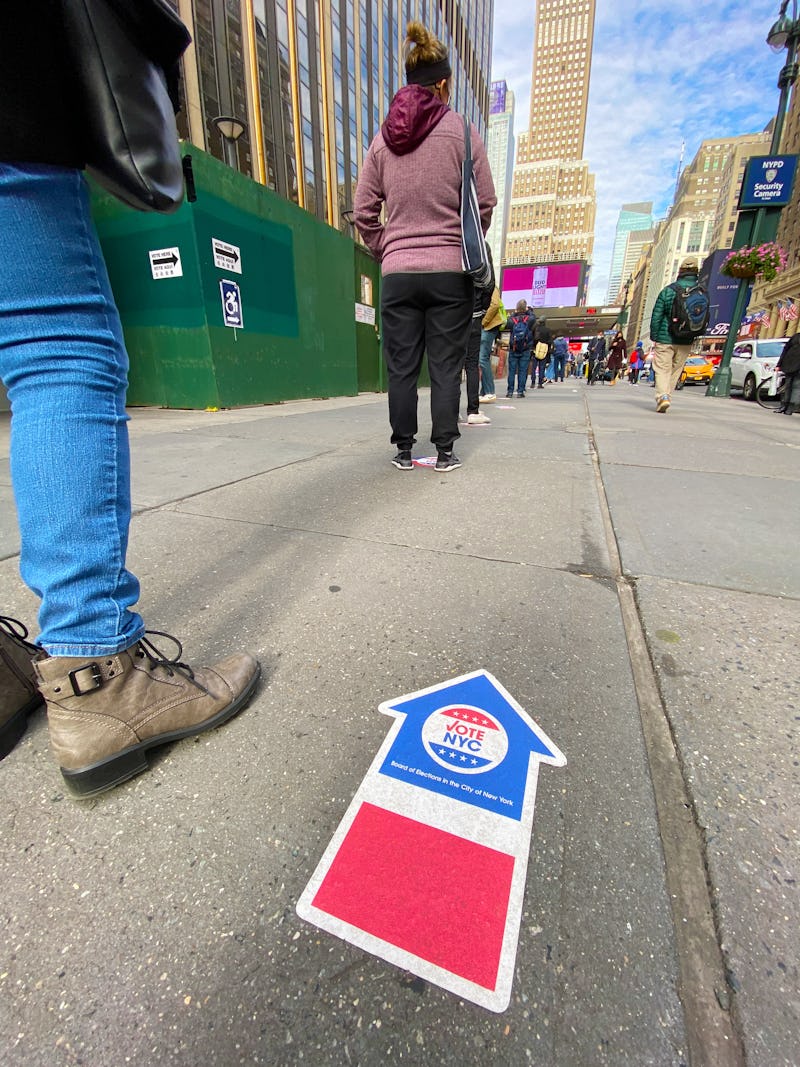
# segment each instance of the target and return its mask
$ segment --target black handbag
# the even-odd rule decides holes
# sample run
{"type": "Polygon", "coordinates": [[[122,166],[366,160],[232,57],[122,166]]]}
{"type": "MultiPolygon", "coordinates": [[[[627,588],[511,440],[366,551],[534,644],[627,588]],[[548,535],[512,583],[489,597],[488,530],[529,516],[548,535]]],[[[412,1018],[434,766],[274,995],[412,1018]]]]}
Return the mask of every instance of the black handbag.
{"type": "Polygon", "coordinates": [[[462,166],[461,201],[460,205],[462,240],[462,270],[473,278],[476,285],[483,288],[493,285],[493,273],[481,224],[479,205],[475,183],[472,157],[470,124],[468,118],[464,116],[465,157],[462,166]]]}
{"type": "Polygon", "coordinates": [[[177,209],[183,200],[184,182],[181,156],[176,124],[178,61],[191,40],[189,32],[165,0],[62,0],[66,47],[79,95],[88,173],[106,190],[137,210],[168,213],[177,209]]]}

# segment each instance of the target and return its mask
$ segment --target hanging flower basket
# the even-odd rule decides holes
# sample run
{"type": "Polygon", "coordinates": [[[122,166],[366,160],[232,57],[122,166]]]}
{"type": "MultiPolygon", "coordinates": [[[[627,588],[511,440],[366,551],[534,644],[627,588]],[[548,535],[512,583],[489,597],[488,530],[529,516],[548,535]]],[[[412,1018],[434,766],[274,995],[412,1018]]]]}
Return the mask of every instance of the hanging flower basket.
{"type": "Polygon", "coordinates": [[[756,272],[752,267],[747,264],[742,264],[734,263],[730,264],[724,263],[721,269],[721,272],[731,277],[742,279],[754,279],[756,272]]]}
{"type": "Polygon", "coordinates": [[[767,242],[757,247],[746,246],[730,252],[720,268],[721,273],[734,278],[751,279],[760,276],[766,281],[772,281],[786,267],[787,257],[782,247],[775,242],[767,242]]]}

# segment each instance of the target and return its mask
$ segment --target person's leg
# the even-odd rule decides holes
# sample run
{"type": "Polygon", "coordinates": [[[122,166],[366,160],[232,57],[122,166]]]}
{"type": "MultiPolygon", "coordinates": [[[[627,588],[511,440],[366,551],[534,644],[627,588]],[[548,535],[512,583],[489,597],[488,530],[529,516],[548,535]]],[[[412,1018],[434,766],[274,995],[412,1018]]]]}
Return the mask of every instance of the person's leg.
{"type": "Polygon", "coordinates": [[[415,441],[418,427],[417,414],[417,386],[425,348],[425,310],[417,294],[419,275],[398,273],[385,276],[382,281],[381,308],[384,356],[387,368],[389,417],[392,431],[391,442],[401,451],[410,451],[415,441]]]}
{"type": "Polygon", "coordinates": [[[507,376],[507,398],[510,398],[514,392],[520,357],[517,353],[513,352],[509,349],[507,356],[508,375],[507,376]]]}
{"type": "Polygon", "coordinates": [[[656,342],[654,347],[653,358],[653,366],[654,370],[656,399],[657,403],[663,396],[670,397],[674,354],[672,345],[656,342]]]}
{"type": "Polygon", "coordinates": [[[669,394],[675,391],[676,386],[687,360],[691,353],[691,345],[674,345],[673,350],[674,354],[672,364],[669,394]]]}
{"type": "MultiPolygon", "coordinates": [[[[145,638],[142,619],[130,610],[138,597],[138,582],[125,566],[130,516],[130,482],[125,407],[127,360],[118,316],[90,213],[86,184],[77,170],[0,163],[0,224],[6,248],[0,266],[0,371],[12,404],[11,466],[21,534],[21,573],[41,599],[41,632],[32,666],[38,690],[45,699],[52,745],[66,782],[79,797],[95,796],[147,769],[149,749],[221,724],[243,707],[255,689],[261,669],[246,653],[232,656],[212,668],[191,669],[179,661],[182,649],[171,660],[145,638]]],[[[24,630],[7,627],[1,643],[9,654],[9,641],[25,649],[24,630]]],[[[18,667],[4,654],[4,671],[18,667]]],[[[7,721],[10,730],[20,723],[18,715],[7,721]]]]}
{"type": "Polygon", "coordinates": [[[491,355],[494,344],[499,331],[499,326],[489,330],[482,330],[480,342],[479,357],[481,377],[481,396],[495,396],[495,388],[491,362],[491,355]]]}
{"type": "Polygon", "coordinates": [[[479,362],[482,330],[480,318],[472,318],[467,341],[465,361],[467,406],[467,414],[479,414],[479,362]]]}
{"type": "Polygon", "coordinates": [[[525,393],[530,357],[528,353],[522,353],[518,356],[517,369],[516,389],[517,395],[521,395],[525,393]]]}
{"type": "Polygon", "coordinates": [[[28,632],[23,623],[9,617],[0,616],[0,759],[5,758],[25,732],[28,717],[42,702],[42,698],[36,687],[36,680],[31,661],[38,653],[38,649],[27,640],[28,632]]]}
{"type": "Polygon", "coordinates": [[[471,324],[474,301],[473,280],[467,275],[455,272],[418,275],[419,298],[425,301],[425,341],[431,385],[432,442],[439,452],[451,453],[454,441],[461,435],[458,429],[458,414],[461,388],[460,377],[466,343],[471,324]]]}
{"type": "Polygon", "coordinates": [[[22,167],[0,164],[0,216],[6,251],[0,265],[0,371],[12,405],[11,466],[21,537],[20,571],[27,585],[41,598],[39,643],[51,656],[100,656],[126,649],[144,634],[142,618],[131,610],[139,595],[139,584],[125,566],[130,516],[130,476],[125,404],[128,364],[119,320],[99,246],[90,218],[86,187],[79,171],[50,167],[22,167]]]}

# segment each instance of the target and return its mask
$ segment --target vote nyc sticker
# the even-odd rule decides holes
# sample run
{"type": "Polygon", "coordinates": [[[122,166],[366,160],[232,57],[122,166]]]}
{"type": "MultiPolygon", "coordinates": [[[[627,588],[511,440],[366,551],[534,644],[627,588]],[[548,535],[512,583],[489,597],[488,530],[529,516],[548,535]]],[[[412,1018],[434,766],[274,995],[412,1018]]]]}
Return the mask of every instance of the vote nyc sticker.
{"type": "Polygon", "coordinates": [[[477,774],[493,770],[502,762],[508,752],[508,737],[505,729],[498,719],[481,709],[466,705],[451,705],[436,710],[424,722],[421,733],[422,742],[429,756],[439,765],[463,774],[477,774]]]}

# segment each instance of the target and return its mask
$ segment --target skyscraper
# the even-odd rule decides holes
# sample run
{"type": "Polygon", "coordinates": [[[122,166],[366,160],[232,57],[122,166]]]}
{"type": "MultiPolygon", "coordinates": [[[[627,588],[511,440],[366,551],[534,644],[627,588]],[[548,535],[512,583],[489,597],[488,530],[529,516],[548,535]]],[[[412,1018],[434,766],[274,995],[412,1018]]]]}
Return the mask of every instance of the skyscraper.
{"type": "Polygon", "coordinates": [[[583,155],[596,0],[537,0],[529,129],[519,137],[513,184],[511,211],[505,249],[505,263],[540,263],[549,261],[590,260],[593,248],[596,204],[594,180],[583,155]]]}
{"type": "Polygon", "coordinates": [[[486,143],[488,159],[495,187],[497,202],[486,238],[491,249],[498,276],[503,256],[503,244],[508,221],[513,173],[515,140],[513,130],[515,106],[513,93],[504,81],[492,81],[490,93],[490,110],[486,143]]]}
{"type": "Polygon", "coordinates": [[[583,157],[596,0],[537,0],[529,127],[528,137],[520,140],[518,163],[555,159],[575,160],[583,157]]]}
{"type": "MultiPolygon", "coordinates": [[[[623,204],[618,218],[609,274],[609,281],[606,302],[610,304],[616,302],[626,278],[625,269],[626,254],[629,250],[629,235],[634,232],[652,230],[654,223],[652,212],[653,202],[623,204]]],[[[626,257],[635,263],[639,256],[632,253],[626,257]]],[[[639,248],[640,253],[645,241],[642,241],[639,248]]]]}

